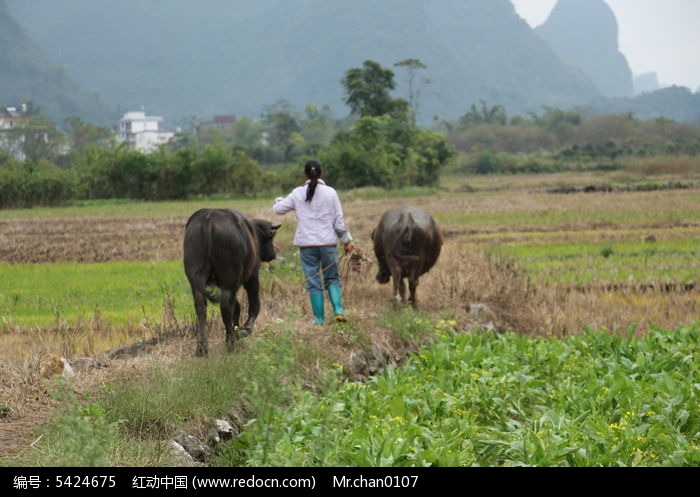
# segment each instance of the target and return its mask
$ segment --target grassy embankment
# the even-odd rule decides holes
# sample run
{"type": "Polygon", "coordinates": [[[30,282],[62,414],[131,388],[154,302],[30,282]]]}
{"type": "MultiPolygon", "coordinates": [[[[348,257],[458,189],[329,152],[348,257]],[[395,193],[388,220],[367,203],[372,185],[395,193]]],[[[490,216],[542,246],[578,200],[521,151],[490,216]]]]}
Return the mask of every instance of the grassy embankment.
{"type": "MultiPolygon", "coordinates": [[[[388,290],[367,280],[346,283],[347,303],[356,320],[344,331],[328,330],[335,337],[363,342],[379,327],[416,338],[437,336],[443,344],[427,348],[405,372],[390,372],[363,386],[336,382],[331,358],[296,340],[304,331],[305,313],[290,229],[280,232],[281,258],[263,275],[265,291],[276,297],[258,335],[232,357],[216,353],[208,363],[157,364],[136,383],[109,387],[110,395],[78,407],[49,427],[30,464],[97,464],[156,465],[169,463],[159,441],[180,427],[200,425],[206,417],[226,414],[233,401],[256,421],[236,445],[223,449],[213,464],[330,465],[334,464],[561,465],[698,465],[697,364],[697,289],[652,289],[658,283],[693,285],[698,272],[700,197],[694,190],[651,190],[642,192],[550,194],[547,187],[575,180],[570,176],[476,179],[472,192],[462,188],[468,181],[454,181],[449,189],[406,197],[372,195],[372,191],[347,193],[346,212],[362,248],[369,249],[368,234],[378,211],[393,203],[413,202],[431,210],[448,234],[441,264],[420,285],[425,307],[421,312],[390,310],[386,305],[388,290]],[[517,323],[516,308],[529,307],[541,328],[517,329],[500,336],[459,337],[465,304],[486,300],[506,323],[517,323]],[[329,400],[311,398],[300,390],[308,364],[317,361],[316,381],[329,400]],[[82,450],[83,437],[73,437],[74,449],[63,445],[70,423],[103,444],[92,452],[82,450]],[[337,415],[373,431],[335,430],[337,415]],[[347,409],[360,398],[373,398],[364,415],[347,409]],[[314,436],[293,424],[296,418],[313,420],[314,436]],[[296,435],[275,433],[280,422],[300,430],[296,435]],[[532,335],[570,337],[562,340],[532,340],[532,335]],[[503,259],[516,276],[501,275],[503,259]],[[297,398],[299,402],[286,412],[277,409],[297,398]],[[530,291],[513,289],[525,280],[530,291]],[[471,387],[449,390],[445,383],[471,387]],[[357,448],[343,452],[330,447],[357,448]],[[437,384],[428,381],[432,370],[437,384]]],[[[186,331],[191,303],[178,260],[153,263],[99,264],[83,272],[70,265],[46,267],[44,280],[62,283],[22,286],[35,267],[6,265],[16,294],[30,293],[44,305],[49,328],[61,317],[69,329],[97,311],[112,330],[159,319],[167,300],[186,331]],[[96,299],[100,288],[110,288],[108,280],[127,282],[108,299],[96,299]],[[138,281],[138,292],[127,284],[138,281]]],[[[9,335],[43,327],[22,297],[3,305],[3,319],[14,326],[9,335]]],[[[118,215],[190,214],[197,204],[150,206],[119,205],[118,215]]],[[[267,200],[248,203],[240,209],[267,214],[267,200]]],[[[101,212],[86,215],[116,215],[109,206],[88,206],[101,212]]],[[[101,348],[93,337],[93,352],[101,348]]]]}

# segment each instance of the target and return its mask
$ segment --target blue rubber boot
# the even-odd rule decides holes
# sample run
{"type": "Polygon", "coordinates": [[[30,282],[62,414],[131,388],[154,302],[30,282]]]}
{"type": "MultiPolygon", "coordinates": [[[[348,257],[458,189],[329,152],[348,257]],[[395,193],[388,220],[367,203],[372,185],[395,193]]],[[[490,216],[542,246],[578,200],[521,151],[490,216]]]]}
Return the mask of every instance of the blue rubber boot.
{"type": "Polygon", "coordinates": [[[329,296],[333,309],[334,316],[335,322],[345,322],[347,321],[344,315],[344,310],[343,310],[341,294],[341,289],[340,285],[331,285],[328,289],[329,296]]]}
{"type": "Polygon", "coordinates": [[[318,324],[320,325],[324,323],[324,297],[323,293],[314,293],[310,295],[310,300],[312,312],[314,317],[313,322],[314,324],[318,324]]]}

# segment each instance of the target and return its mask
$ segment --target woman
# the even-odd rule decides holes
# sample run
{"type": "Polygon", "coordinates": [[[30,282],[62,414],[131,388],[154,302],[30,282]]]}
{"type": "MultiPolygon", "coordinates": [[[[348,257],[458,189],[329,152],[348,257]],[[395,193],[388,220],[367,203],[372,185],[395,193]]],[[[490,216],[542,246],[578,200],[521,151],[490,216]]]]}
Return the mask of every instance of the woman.
{"type": "Polygon", "coordinates": [[[343,243],[346,254],[352,252],[354,248],[351,236],[345,225],[343,210],[336,190],[326,184],[322,178],[323,172],[320,162],[316,160],[309,160],[304,167],[305,184],[295,188],[286,198],[278,197],[273,206],[274,213],[282,215],[294,210],[298,223],[293,242],[300,250],[300,257],[306,280],[306,285],[314,318],[313,324],[324,324],[324,288],[328,293],[336,322],[346,322],[342,305],[341,288],[338,265],[337,242],[343,243]]]}

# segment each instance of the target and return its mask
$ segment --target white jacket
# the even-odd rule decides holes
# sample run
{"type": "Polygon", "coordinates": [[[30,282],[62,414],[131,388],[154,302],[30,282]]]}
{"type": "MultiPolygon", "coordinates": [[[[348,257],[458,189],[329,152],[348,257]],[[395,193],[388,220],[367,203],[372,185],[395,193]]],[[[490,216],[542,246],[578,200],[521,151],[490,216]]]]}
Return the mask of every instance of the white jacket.
{"type": "Polygon", "coordinates": [[[286,197],[277,197],[272,210],[280,216],[294,210],[297,220],[297,227],[293,241],[294,245],[299,247],[320,246],[329,246],[336,245],[339,241],[344,244],[351,242],[352,238],[346,227],[342,207],[336,190],[319,179],[311,202],[306,202],[306,197],[308,181],[304,185],[297,187],[286,197]]]}

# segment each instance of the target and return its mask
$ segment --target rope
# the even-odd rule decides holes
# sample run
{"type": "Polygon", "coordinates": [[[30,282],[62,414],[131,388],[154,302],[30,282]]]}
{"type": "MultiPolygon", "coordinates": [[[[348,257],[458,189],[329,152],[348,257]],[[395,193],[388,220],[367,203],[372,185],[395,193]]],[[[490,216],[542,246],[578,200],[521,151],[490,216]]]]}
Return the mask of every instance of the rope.
{"type": "MultiPolygon", "coordinates": [[[[309,276],[310,279],[322,275],[324,271],[336,265],[339,267],[339,275],[342,280],[348,279],[352,273],[361,274],[361,267],[363,262],[373,262],[364,253],[364,252],[355,245],[355,250],[349,253],[345,252],[338,257],[334,262],[327,266],[322,268],[317,272],[309,276]],[[347,263],[342,264],[347,261],[347,263]]],[[[306,276],[302,283],[305,284],[306,276]]]]}
{"type": "Polygon", "coordinates": [[[325,267],[321,267],[321,269],[317,272],[312,275],[311,275],[307,278],[313,278],[319,276],[326,270],[334,266],[335,265],[339,264],[339,259],[329,265],[325,267]]]}

